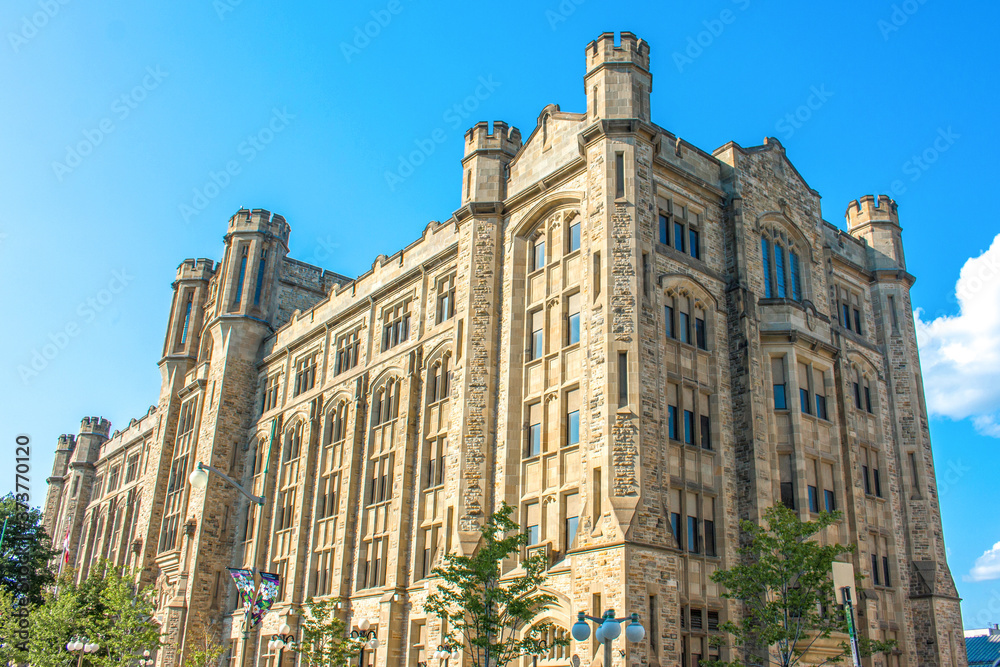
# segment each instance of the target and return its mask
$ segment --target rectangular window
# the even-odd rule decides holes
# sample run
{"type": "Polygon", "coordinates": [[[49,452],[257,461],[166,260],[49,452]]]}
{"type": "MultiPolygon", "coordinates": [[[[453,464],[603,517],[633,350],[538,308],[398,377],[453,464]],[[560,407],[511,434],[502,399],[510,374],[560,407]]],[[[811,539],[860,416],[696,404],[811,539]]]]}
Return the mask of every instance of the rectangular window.
{"type": "Polygon", "coordinates": [[[541,269],[545,266],[545,246],[544,237],[540,237],[532,243],[531,264],[530,269],[533,271],[541,269]]]}
{"type": "Polygon", "coordinates": [[[881,585],[881,581],[878,557],[876,554],[872,554],[871,557],[872,570],[871,568],[873,582],[875,586],[881,585]]]}
{"type": "Polygon", "coordinates": [[[693,444],[694,432],[694,413],[689,410],[684,410],[684,440],[685,444],[693,444]]]}
{"type": "Polygon", "coordinates": [[[715,531],[714,524],[714,520],[704,520],[704,526],[705,536],[704,534],[705,552],[705,556],[717,556],[715,531]]]}
{"type": "Polygon", "coordinates": [[[868,413],[873,413],[871,398],[871,394],[870,387],[866,382],[864,389],[865,408],[868,413]]]}
{"type": "Polygon", "coordinates": [[[702,414],[700,417],[700,427],[701,445],[703,449],[710,450],[712,449],[710,432],[710,417],[706,414],[702,414]]]}
{"type": "Polygon", "coordinates": [[[889,565],[889,561],[888,557],[883,555],[881,559],[882,560],[883,578],[884,586],[889,587],[892,585],[891,583],[889,565]]]}
{"type": "Polygon", "coordinates": [[[779,298],[786,298],[785,268],[784,251],[782,246],[775,244],[774,248],[775,260],[775,270],[777,294],[779,298]]]}
{"type": "Polygon", "coordinates": [[[531,335],[529,353],[529,360],[541,358],[544,354],[544,310],[538,310],[530,314],[531,328],[531,335]]]}
{"type": "Polygon", "coordinates": [[[628,405],[629,401],[628,395],[629,391],[628,380],[628,357],[627,352],[618,352],[618,377],[619,399],[619,407],[623,407],[628,405]]]}
{"type": "Polygon", "coordinates": [[[602,473],[600,468],[594,468],[591,490],[592,519],[595,525],[597,524],[603,514],[602,505],[602,496],[603,492],[602,477],[602,473]]]}
{"type": "Polygon", "coordinates": [[[695,320],[695,324],[696,344],[699,349],[703,350],[707,350],[707,344],[705,326],[705,319],[696,317],[695,320]]]}
{"type": "Polygon", "coordinates": [[[696,259],[700,259],[700,236],[699,232],[693,229],[689,229],[689,250],[692,257],[696,259]]]}
{"type": "Polygon", "coordinates": [[[675,539],[677,548],[683,549],[683,537],[681,531],[681,514],[678,512],[671,512],[671,526],[675,539]]]}
{"type": "Polygon", "coordinates": [[[800,405],[802,413],[807,414],[812,414],[809,398],[809,394],[808,389],[801,388],[799,389],[800,397],[800,405]]]}
{"type": "Polygon", "coordinates": [[[843,303],[841,313],[841,323],[846,329],[851,330],[850,307],[848,303],[843,303]]]}
{"type": "Polygon", "coordinates": [[[677,416],[678,408],[674,405],[668,405],[668,434],[670,439],[678,440],[678,421],[677,416]]]}
{"type": "Polygon", "coordinates": [[[808,493],[809,509],[811,512],[818,513],[819,511],[818,491],[816,486],[810,485],[808,487],[808,493]]]}
{"type": "Polygon", "coordinates": [[[248,249],[244,246],[242,253],[237,280],[236,291],[233,302],[233,308],[239,307],[241,303],[245,277],[246,268],[248,259],[247,255],[248,249]]]}
{"type": "Polygon", "coordinates": [[[860,386],[859,382],[855,381],[853,383],[853,390],[855,407],[860,410],[862,406],[861,403],[861,395],[860,386]]]}
{"type": "Polygon", "coordinates": [[[564,543],[566,551],[571,548],[575,540],[579,526],[580,500],[578,492],[565,495],[565,526],[564,543]]]}
{"type": "Polygon", "coordinates": [[[816,400],[816,416],[821,419],[825,420],[829,420],[826,401],[826,397],[821,395],[817,394],[815,398],[816,400]]]}
{"type": "Polygon", "coordinates": [[[383,331],[382,350],[385,351],[392,348],[408,339],[410,314],[409,311],[409,302],[406,301],[384,311],[383,318],[383,331]]]}
{"type": "Polygon", "coordinates": [[[258,266],[254,298],[254,305],[259,306],[262,292],[263,283],[266,267],[266,250],[261,251],[261,258],[258,266]]]}
{"type": "Polygon", "coordinates": [[[527,445],[526,450],[526,456],[530,458],[539,455],[541,451],[542,423],[542,403],[535,403],[529,407],[529,421],[527,445]]]}
{"type": "MultiPolygon", "coordinates": [[[[863,484],[865,493],[867,495],[871,495],[872,491],[870,476],[869,465],[862,465],[863,484]]],[[[862,450],[863,452],[866,450],[862,450]]]]}
{"type": "Polygon", "coordinates": [[[816,413],[817,417],[824,420],[829,420],[829,416],[827,410],[827,404],[825,394],[825,377],[823,372],[814,367],[813,369],[813,389],[815,397],[816,413]]]}
{"type": "Polygon", "coordinates": [[[451,274],[439,282],[438,289],[437,318],[435,322],[439,324],[453,317],[455,310],[455,296],[456,292],[455,281],[455,274],[451,274]]]}
{"type": "Polygon", "coordinates": [[[689,343],[689,317],[688,313],[681,311],[679,314],[678,330],[679,334],[679,338],[682,343],[689,343]]]}
{"type": "Polygon", "coordinates": [[[833,490],[824,490],[825,512],[834,512],[836,509],[835,496],[833,490]]]}
{"type": "Polygon", "coordinates": [[[570,296],[568,302],[568,344],[572,345],[580,341],[580,320],[581,298],[580,292],[570,296]]]}
{"type": "Polygon", "coordinates": [[[296,370],[294,396],[297,396],[314,388],[316,377],[318,354],[314,353],[304,358],[300,359],[296,362],[296,370]]]}
{"type": "Polygon", "coordinates": [[[812,414],[812,402],[810,394],[810,366],[801,362],[797,364],[800,401],[800,408],[803,414],[812,414]]]}
{"type": "Polygon", "coordinates": [[[898,330],[899,326],[898,318],[898,314],[894,295],[889,295],[887,296],[891,320],[893,330],[898,330]]]}
{"type": "Polygon", "coordinates": [[[780,499],[783,504],[790,509],[794,510],[796,508],[794,487],[794,471],[792,467],[792,463],[791,456],[787,454],[779,454],[780,495],[780,499]]]}
{"type": "Polygon", "coordinates": [[[660,212],[659,217],[659,243],[670,246],[669,231],[669,220],[666,214],[660,212]]]}
{"type": "Polygon", "coordinates": [[[126,465],[125,483],[127,484],[135,480],[138,475],[138,468],[140,453],[136,452],[128,457],[126,465]]]}
{"type": "Polygon", "coordinates": [[[684,225],[680,222],[674,221],[674,247],[681,252],[685,252],[684,225]]]}
{"type": "Polygon", "coordinates": [[[687,533],[688,551],[691,553],[700,553],[700,543],[697,517],[691,516],[687,516],[687,533]]]}
{"type": "Polygon", "coordinates": [[[771,358],[774,405],[775,410],[786,410],[787,406],[785,386],[786,385],[783,358],[777,357],[771,358]]]}
{"type": "Polygon", "coordinates": [[[527,519],[526,524],[527,524],[528,546],[539,544],[541,536],[540,529],[540,520],[541,516],[538,502],[528,503],[526,515],[527,519]]]}
{"type": "Polygon", "coordinates": [[[767,239],[762,238],[761,242],[762,260],[764,279],[764,294],[765,298],[772,298],[771,271],[769,252],[770,245],[767,239]]]}
{"type": "Polygon", "coordinates": [[[791,280],[792,299],[799,301],[801,300],[801,285],[800,264],[798,255],[795,252],[789,251],[789,260],[791,280]]]}
{"type": "Polygon", "coordinates": [[[567,393],[567,445],[570,446],[578,444],[580,439],[580,422],[579,399],[579,390],[574,390],[567,393]]]}
{"type": "Polygon", "coordinates": [[[665,306],[665,314],[664,318],[665,322],[665,331],[667,338],[675,338],[674,325],[674,308],[671,306],[665,306]]]}
{"type": "Polygon", "coordinates": [[[882,494],[879,469],[875,468],[874,467],[873,471],[873,479],[874,493],[876,497],[882,497],[882,494]]]}
{"type": "Polygon", "coordinates": [[[615,199],[623,198],[625,195],[625,180],[624,157],[624,153],[618,151],[615,155],[615,199]]]}
{"type": "Polygon", "coordinates": [[[910,465],[912,486],[913,486],[913,492],[917,497],[921,497],[920,488],[920,483],[918,473],[918,469],[916,457],[914,452],[908,452],[908,460],[910,465]]]}
{"type": "Polygon", "coordinates": [[[580,249],[581,245],[581,224],[578,218],[577,221],[569,226],[568,252],[573,252],[580,249]]]}
{"type": "Polygon", "coordinates": [[[854,323],[854,331],[860,335],[862,334],[861,322],[861,318],[859,310],[855,308],[853,309],[854,323]]]}
{"type": "Polygon", "coordinates": [[[357,366],[360,343],[359,331],[356,330],[340,336],[337,340],[337,348],[334,373],[336,375],[347,371],[357,366]]]}
{"type": "Polygon", "coordinates": [[[184,345],[187,339],[189,325],[192,308],[192,296],[189,295],[186,302],[184,319],[179,344],[184,345]]]}

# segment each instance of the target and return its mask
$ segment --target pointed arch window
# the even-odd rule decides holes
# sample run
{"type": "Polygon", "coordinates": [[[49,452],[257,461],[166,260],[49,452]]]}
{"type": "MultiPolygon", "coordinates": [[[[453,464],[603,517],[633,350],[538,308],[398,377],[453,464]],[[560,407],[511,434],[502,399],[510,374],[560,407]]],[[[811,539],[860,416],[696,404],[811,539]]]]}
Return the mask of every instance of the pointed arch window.
{"type": "Polygon", "coordinates": [[[764,283],[764,298],[786,298],[796,301],[802,301],[804,292],[801,271],[801,259],[797,247],[782,232],[772,230],[761,236],[761,259],[764,283]]]}

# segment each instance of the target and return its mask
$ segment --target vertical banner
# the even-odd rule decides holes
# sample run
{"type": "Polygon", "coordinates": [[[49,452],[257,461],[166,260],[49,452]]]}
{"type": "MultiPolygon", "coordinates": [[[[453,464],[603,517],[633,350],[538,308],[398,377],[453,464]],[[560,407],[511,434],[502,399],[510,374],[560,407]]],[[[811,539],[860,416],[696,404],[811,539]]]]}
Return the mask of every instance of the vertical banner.
{"type": "Polygon", "coordinates": [[[258,624],[264,615],[272,606],[277,595],[280,583],[280,578],[278,574],[262,572],[260,574],[261,580],[259,589],[253,607],[250,623],[250,628],[258,624]]]}
{"type": "Polygon", "coordinates": [[[250,609],[254,599],[254,579],[252,571],[245,569],[227,568],[231,575],[239,592],[245,615],[250,614],[250,609]]]}
{"type": "Polygon", "coordinates": [[[846,618],[850,640],[850,646],[852,657],[852,662],[854,667],[861,667],[861,663],[856,630],[854,625],[853,612],[853,606],[850,597],[849,589],[845,589],[844,602],[844,611],[846,618]]]}

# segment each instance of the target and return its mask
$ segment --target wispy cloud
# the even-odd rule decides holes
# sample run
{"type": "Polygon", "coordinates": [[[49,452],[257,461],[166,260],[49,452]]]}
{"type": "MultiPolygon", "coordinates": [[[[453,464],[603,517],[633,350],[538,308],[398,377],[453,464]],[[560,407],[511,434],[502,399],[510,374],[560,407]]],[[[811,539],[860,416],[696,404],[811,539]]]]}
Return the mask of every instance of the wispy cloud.
{"type": "Polygon", "coordinates": [[[1000,542],[997,542],[988,550],[983,553],[976,561],[969,573],[962,578],[967,581],[972,581],[974,582],[1000,579],[1000,542]]]}

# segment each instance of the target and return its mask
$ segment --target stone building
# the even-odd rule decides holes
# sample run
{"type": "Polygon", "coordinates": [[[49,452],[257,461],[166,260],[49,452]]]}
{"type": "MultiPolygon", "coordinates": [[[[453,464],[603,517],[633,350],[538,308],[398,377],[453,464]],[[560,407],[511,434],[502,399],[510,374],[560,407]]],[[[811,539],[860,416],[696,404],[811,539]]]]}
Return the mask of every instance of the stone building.
{"type": "MultiPolygon", "coordinates": [[[[857,620],[865,636],[898,640],[899,652],[865,661],[869,667],[957,666],[966,664],[959,601],[946,560],[909,290],[896,203],[882,195],[848,203],[844,228],[823,220],[819,200],[774,138],[749,149],[731,142],[708,154],[650,119],[650,46],[630,33],[605,33],[586,47],[586,110],[577,113],[546,106],[527,140],[505,122],[479,123],[466,133],[460,206],[447,221],[427,224],[421,237],[354,280],[288,258],[289,224],[265,210],[241,210],[229,220],[222,261],[187,260],[179,266],[161,361],[162,389],[154,409],[111,438],[106,420],[85,418],[78,438],[61,437],[45,517],[57,544],[68,534],[71,559],[83,570],[98,555],[140,565],[157,592],[157,614],[168,646],[156,657],[160,665],[178,665],[190,640],[218,630],[230,643],[230,665],[276,664],[266,642],[306,597],[337,596],[349,624],[369,619],[381,645],[365,657],[372,665],[416,667],[433,660],[441,627],[422,612],[430,571],[446,551],[468,553],[476,547],[480,521],[503,500],[515,506],[533,544],[551,563],[549,585],[559,602],[547,617],[565,634],[579,611],[639,612],[648,638],[615,653],[614,664],[689,665],[716,655],[707,639],[740,610],[722,598],[710,575],[737,562],[738,519],[759,520],[765,508],[781,501],[805,518],[828,508],[845,514],[822,538],[855,544],[854,566],[861,575],[857,620]],[[226,566],[255,567],[281,576],[279,600],[241,655],[241,624],[226,566]],[[216,474],[203,491],[185,482],[196,461],[215,466],[267,500],[258,508],[216,474]]],[[[541,657],[539,665],[602,664],[593,639],[541,657]]]]}

